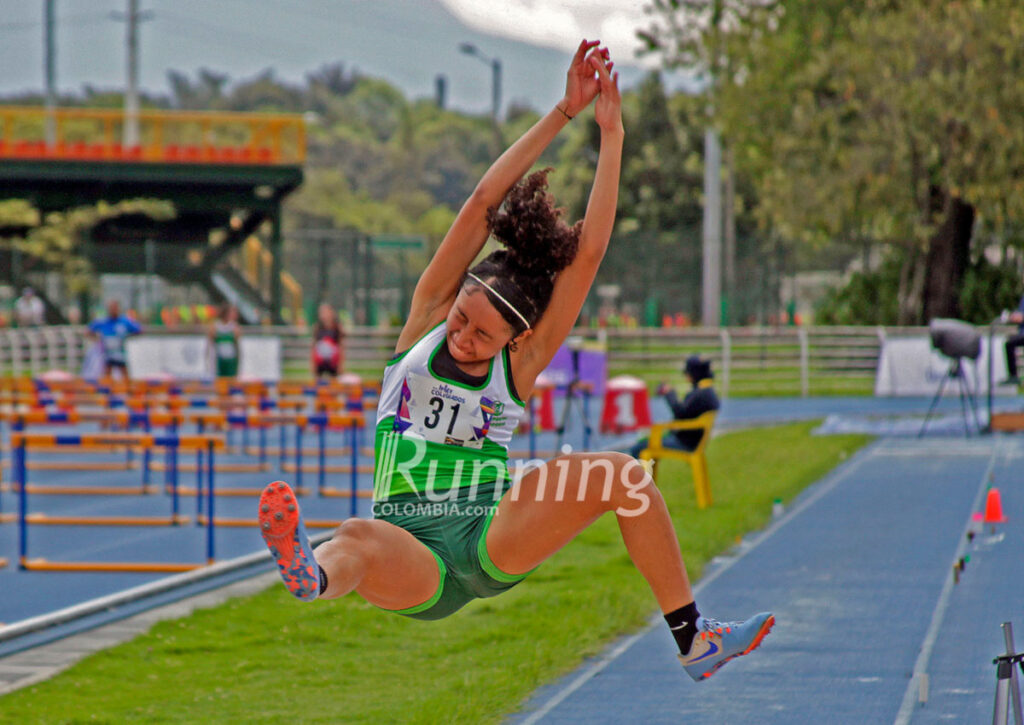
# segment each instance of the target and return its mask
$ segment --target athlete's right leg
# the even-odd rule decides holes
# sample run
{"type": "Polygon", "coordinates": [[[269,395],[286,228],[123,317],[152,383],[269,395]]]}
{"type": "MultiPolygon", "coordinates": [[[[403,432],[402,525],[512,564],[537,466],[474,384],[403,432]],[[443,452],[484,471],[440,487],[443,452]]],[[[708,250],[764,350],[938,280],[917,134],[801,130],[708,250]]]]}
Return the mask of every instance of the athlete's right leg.
{"type": "Polygon", "coordinates": [[[419,605],[432,597],[440,585],[440,574],[437,561],[427,547],[407,531],[386,521],[351,518],[342,523],[331,539],[318,547],[314,553],[317,562],[326,573],[328,586],[321,596],[327,599],[342,596],[354,590],[370,603],[387,610],[402,610],[419,605]]]}
{"type": "Polygon", "coordinates": [[[261,496],[259,511],[261,533],[269,547],[286,585],[294,596],[304,600],[340,597],[354,590],[370,603],[385,609],[398,610],[414,607],[427,601],[436,593],[441,582],[438,564],[430,550],[404,529],[380,520],[348,519],[335,531],[334,537],[312,552],[293,491],[284,482],[274,482],[266,487],[261,496]],[[319,595],[320,569],[326,574],[327,588],[319,595]]]}

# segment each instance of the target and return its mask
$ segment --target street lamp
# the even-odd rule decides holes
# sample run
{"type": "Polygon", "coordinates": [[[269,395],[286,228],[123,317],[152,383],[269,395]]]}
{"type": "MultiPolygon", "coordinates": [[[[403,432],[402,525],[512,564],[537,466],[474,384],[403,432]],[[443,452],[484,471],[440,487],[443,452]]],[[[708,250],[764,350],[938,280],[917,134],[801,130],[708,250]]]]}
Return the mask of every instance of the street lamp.
{"type": "Polygon", "coordinates": [[[464,42],[459,45],[460,52],[467,55],[473,56],[490,65],[492,70],[492,117],[496,125],[499,121],[501,102],[501,75],[502,69],[500,59],[490,57],[484,54],[472,43],[464,42]]]}

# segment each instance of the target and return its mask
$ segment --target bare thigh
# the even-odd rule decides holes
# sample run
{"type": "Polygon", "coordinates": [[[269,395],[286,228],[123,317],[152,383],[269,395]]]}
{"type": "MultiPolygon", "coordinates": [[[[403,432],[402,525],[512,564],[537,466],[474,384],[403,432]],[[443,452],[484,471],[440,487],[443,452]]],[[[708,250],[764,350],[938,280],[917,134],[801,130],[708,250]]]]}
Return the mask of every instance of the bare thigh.
{"type": "Polygon", "coordinates": [[[385,521],[353,518],[347,520],[337,529],[333,538],[315,549],[315,558],[327,573],[329,585],[324,598],[333,598],[354,590],[367,601],[376,606],[393,610],[409,608],[421,604],[432,597],[440,584],[440,574],[436,560],[430,550],[406,530],[385,521]]]}
{"type": "Polygon", "coordinates": [[[603,514],[609,511],[641,513],[649,509],[653,498],[662,501],[659,494],[640,464],[630,456],[617,452],[574,453],[556,458],[525,474],[501,500],[486,537],[488,555],[497,567],[508,574],[521,574],[530,571],[559,550],[603,514]]]}

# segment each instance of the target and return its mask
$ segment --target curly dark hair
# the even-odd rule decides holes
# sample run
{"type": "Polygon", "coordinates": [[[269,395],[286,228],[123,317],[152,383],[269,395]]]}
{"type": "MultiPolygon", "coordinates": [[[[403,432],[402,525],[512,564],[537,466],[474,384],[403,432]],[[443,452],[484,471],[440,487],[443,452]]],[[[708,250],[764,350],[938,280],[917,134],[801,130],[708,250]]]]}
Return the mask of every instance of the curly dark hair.
{"type": "MultiPolygon", "coordinates": [[[[530,175],[513,187],[506,196],[501,208],[493,207],[487,211],[488,230],[505,247],[492,253],[469,271],[487,283],[528,320],[530,328],[537,323],[549,305],[557,275],[575,259],[578,249],[582,220],[570,227],[562,218],[564,210],[555,206],[554,197],[547,191],[547,176],[553,169],[546,168],[530,175]]],[[[503,302],[468,276],[463,283],[466,287],[477,286],[484,290],[490,301],[512,328],[515,336],[527,329],[522,320],[503,302]]]]}

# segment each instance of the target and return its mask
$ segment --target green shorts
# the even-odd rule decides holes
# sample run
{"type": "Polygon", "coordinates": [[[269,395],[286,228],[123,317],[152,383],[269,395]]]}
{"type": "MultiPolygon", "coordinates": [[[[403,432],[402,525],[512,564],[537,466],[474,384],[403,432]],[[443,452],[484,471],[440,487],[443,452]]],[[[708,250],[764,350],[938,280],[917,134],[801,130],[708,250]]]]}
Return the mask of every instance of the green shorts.
{"type": "Polygon", "coordinates": [[[216,361],[216,373],[217,377],[237,377],[239,366],[239,358],[218,358],[216,361]]]}
{"type": "Polygon", "coordinates": [[[501,496],[508,490],[506,483],[480,484],[472,495],[468,488],[458,491],[450,500],[434,501],[411,494],[401,494],[373,504],[374,518],[389,522],[408,531],[429,549],[436,559],[440,575],[439,589],[426,601],[410,608],[388,611],[423,620],[441,619],[455,612],[473,599],[491,597],[506,591],[524,579],[528,574],[512,575],[501,571],[491,560],[486,550],[486,534],[498,504],[494,497],[496,486],[502,485],[501,496]]]}

